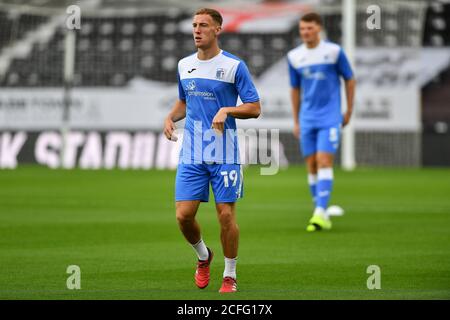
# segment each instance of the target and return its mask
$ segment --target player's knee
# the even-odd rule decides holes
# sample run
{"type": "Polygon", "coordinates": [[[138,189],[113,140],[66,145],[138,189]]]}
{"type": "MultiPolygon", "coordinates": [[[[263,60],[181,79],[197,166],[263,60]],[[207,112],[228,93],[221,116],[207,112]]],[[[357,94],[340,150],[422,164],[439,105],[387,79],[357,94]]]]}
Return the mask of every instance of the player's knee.
{"type": "Polygon", "coordinates": [[[317,158],[317,162],[318,168],[328,168],[333,166],[333,157],[329,155],[319,155],[317,158]]]}
{"type": "Polygon", "coordinates": [[[315,155],[310,155],[312,156],[308,156],[305,161],[308,169],[308,172],[313,173],[317,172],[317,159],[315,155]]]}
{"type": "Polygon", "coordinates": [[[235,223],[235,218],[233,212],[229,209],[224,209],[219,212],[219,220],[222,227],[227,228],[234,225],[235,223]]]}
{"type": "Polygon", "coordinates": [[[177,210],[176,213],[176,217],[178,224],[183,225],[193,223],[194,219],[194,216],[182,210],[177,210]]]}

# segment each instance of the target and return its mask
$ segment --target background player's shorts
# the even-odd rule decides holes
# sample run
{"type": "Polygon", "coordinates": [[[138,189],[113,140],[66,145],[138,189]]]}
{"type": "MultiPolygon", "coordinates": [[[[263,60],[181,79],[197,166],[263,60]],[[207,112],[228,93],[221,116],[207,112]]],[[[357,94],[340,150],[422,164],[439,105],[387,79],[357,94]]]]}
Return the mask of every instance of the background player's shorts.
{"type": "Polygon", "coordinates": [[[198,200],[205,202],[209,202],[209,185],[211,184],[216,203],[234,202],[243,196],[243,174],[241,165],[237,164],[184,164],[180,163],[177,170],[175,188],[175,195],[176,201],[198,200]]]}
{"type": "Polygon", "coordinates": [[[332,127],[320,128],[301,128],[300,139],[300,145],[303,157],[306,157],[315,153],[320,152],[324,152],[328,153],[335,154],[338,149],[340,141],[341,131],[341,125],[330,126],[332,127]]]}

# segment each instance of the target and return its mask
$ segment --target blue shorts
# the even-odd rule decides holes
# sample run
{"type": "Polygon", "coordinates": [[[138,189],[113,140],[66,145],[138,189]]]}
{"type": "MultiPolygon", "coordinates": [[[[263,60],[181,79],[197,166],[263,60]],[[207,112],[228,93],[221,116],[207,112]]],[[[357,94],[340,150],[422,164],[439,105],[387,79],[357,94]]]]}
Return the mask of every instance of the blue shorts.
{"type": "Polygon", "coordinates": [[[340,141],[341,131],[341,125],[330,126],[332,127],[320,128],[301,128],[300,139],[300,147],[304,158],[318,152],[323,152],[333,154],[335,154],[338,149],[340,141]]]}
{"type": "Polygon", "coordinates": [[[243,173],[241,165],[237,164],[184,164],[180,163],[177,170],[175,188],[175,197],[177,201],[199,200],[205,202],[209,202],[209,185],[211,184],[216,203],[224,203],[235,202],[243,196],[243,173]]]}

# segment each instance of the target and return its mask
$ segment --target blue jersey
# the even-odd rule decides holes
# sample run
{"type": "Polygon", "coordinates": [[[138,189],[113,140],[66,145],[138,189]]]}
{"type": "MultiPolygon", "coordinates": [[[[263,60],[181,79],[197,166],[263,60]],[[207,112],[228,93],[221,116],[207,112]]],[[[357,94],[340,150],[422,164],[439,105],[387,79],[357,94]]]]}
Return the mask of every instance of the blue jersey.
{"type": "Polygon", "coordinates": [[[304,43],[288,53],[288,61],[291,87],[296,88],[301,88],[300,126],[307,128],[313,127],[318,128],[330,127],[342,123],[340,85],[340,75],[346,80],[352,79],[353,75],[351,67],[345,54],[340,46],[331,42],[321,41],[315,48],[309,49],[304,43]]]}
{"type": "Polygon", "coordinates": [[[225,51],[221,51],[218,55],[209,60],[199,60],[196,53],[180,60],[178,66],[178,73],[179,99],[186,101],[186,118],[183,142],[179,160],[184,163],[202,163],[207,162],[240,164],[235,118],[230,116],[227,117],[224,127],[224,135],[216,135],[211,128],[213,119],[221,107],[227,107],[236,106],[238,95],[243,103],[247,103],[259,101],[259,97],[247,67],[243,61],[225,51]]]}

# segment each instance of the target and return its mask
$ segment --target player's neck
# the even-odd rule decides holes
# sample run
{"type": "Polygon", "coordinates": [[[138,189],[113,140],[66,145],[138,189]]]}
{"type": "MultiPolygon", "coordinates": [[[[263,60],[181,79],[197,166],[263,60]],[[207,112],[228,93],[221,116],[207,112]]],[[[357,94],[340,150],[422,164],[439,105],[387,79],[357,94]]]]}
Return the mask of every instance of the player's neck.
{"type": "Polygon", "coordinates": [[[305,43],[308,49],[312,49],[317,47],[320,43],[321,39],[319,38],[315,40],[310,42],[305,43]]]}
{"type": "Polygon", "coordinates": [[[221,50],[218,46],[217,44],[214,45],[208,48],[202,49],[203,48],[198,48],[197,56],[199,60],[209,60],[213,58],[219,54],[221,50]]]}

